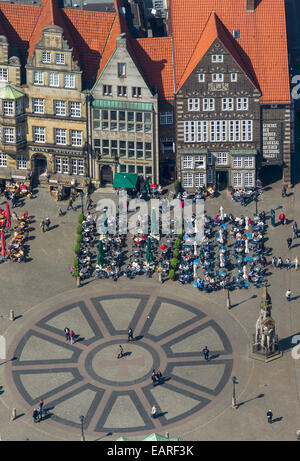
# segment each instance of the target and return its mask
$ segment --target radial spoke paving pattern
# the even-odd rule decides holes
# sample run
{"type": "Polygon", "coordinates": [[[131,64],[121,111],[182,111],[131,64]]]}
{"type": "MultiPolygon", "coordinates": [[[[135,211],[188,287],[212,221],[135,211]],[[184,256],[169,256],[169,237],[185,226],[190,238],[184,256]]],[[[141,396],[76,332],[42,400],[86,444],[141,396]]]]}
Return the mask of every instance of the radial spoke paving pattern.
{"type": "Polygon", "coordinates": [[[51,421],[56,421],[67,426],[79,428],[79,415],[84,415],[85,429],[96,434],[111,431],[115,433],[156,430],[195,416],[221,393],[230,377],[233,367],[233,350],[227,334],[214,319],[197,307],[168,297],[159,297],[148,294],[113,294],[89,298],[61,306],[33,322],[30,329],[21,334],[13,352],[15,360],[11,362],[9,372],[15,389],[30,407],[36,405],[41,397],[46,401],[51,421]],[[78,334],[73,345],[66,341],[63,330],[67,326],[78,334]],[[163,383],[152,385],[151,374],[153,369],[160,369],[163,375],[163,383]],[[214,360],[205,361],[199,352],[207,345],[214,360]],[[134,330],[135,341],[127,343],[127,334],[129,326],[134,330]],[[159,408],[159,418],[151,419],[150,412],[153,405],[159,408]],[[120,344],[124,350],[124,357],[117,359],[120,344]]]}

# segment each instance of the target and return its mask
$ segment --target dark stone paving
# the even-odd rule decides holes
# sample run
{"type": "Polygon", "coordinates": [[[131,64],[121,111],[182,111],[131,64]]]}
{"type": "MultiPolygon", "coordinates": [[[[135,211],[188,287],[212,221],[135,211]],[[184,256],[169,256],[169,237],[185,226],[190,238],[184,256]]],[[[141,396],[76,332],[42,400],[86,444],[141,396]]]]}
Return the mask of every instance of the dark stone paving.
{"type": "Polygon", "coordinates": [[[14,359],[8,369],[13,388],[31,408],[37,404],[40,398],[45,399],[47,412],[46,417],[65,426],[79,428],[79,413],[85,417],[85,429],[91,433],[114,432],[136,433],[166,428],[171,424],[185,421],[194,417],[221,393],[230,378],[233,367],[233,350],[226,332],[208,314],[192,305],[171,298],[132,293],[85,298],[57,308],[33,321],[30,329],[19,335],[13,350],[14,359]],[[74,345],[67,344],[63,331],[66,325],[79,334],[74,345]],[[162,384],[152,385],[151,376],[152,369],[161,369],[164,379],[162,384]],[[205,345],[209,345],[212,360],[206,362],[200,353],[205,345]],[[160,413],[156,420],[149,418],[152,405],[158,406],[160,413]],[[127,332],[129,327],[133,328],[136,341],[127,343],[127,332]],[[125,356],[118,360],[116,356],[120,343],[124,348],[125,356]],[[74,325],[80,325],[80,330],[75,331],[74,325]]]}

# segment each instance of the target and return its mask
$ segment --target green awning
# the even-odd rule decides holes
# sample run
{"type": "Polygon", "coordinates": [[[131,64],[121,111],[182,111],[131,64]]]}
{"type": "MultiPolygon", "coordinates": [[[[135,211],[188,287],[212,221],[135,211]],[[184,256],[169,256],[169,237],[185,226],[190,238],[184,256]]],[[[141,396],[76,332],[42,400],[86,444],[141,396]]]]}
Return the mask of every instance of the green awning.
{"type": "Polygon", "coordinates": [[[6,87],[2,88],[0,88],[0,99],[8,99],[13,100],[18,99],[22,97],[24,97],[24,93],[23,93],[8,85],[6,87]]]}
{"type": "Polygon", "coordinates": [[[153,104],[151,103],[137,102],[132,102],[113,100],[106,100],[94,99],[92,103],[93,108],[104,109],[124,110],[139,111],[143,111],[152,112],[153,110],[153,104]]]}
{"type": "Polygon", "coordinates": [[[151,434],[144,439],[142,440],[145,441],[168,441],[169,439],[156,433],[153,433],[151,434]]]}
{"type": "Polygon", "coordinates": [[[115,173],[114,179],[113,182],[113,187],[118,188],[124,188],[126,189],[135,188],[137,183],[138,176],[137,174],[127,173],[115,173]]]}
{"type": "Polygon", "coordinates": [[[233,155],[257,155],[258,153],[259,152],[255,149],[232,149],[231,151],[230,149],[230,154],[233,155]]]}

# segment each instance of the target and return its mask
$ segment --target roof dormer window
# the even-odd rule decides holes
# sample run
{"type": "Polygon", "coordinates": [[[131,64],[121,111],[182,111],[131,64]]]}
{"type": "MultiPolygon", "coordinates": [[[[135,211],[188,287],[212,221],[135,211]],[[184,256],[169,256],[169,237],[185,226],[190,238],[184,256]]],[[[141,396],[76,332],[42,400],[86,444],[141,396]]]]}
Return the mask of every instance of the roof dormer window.
{"type": "Polygon", "coordinates": [[[212,55],[212,62],[215,63],[222,63],[224,59],[224,56],[222,55],[212,55]]]}
{"type": "Polygon", "coordinates": [[[60,65],[64,65],[65,63],[65,54],[63,53],[56,53],[55,59],[55,63],[60,65]]]}
{"type": "Polygon", "coordinates": [[[49,63],[50,65],[51,61],[51,53],[46,51],[43,51],[42,54],[42,63],[49,63]]]}
{"type": "Polygon", "coordinates": [[[233,36],[235,39],[239,39],[240,37],[240,30],[233,30],[233,36]]]}

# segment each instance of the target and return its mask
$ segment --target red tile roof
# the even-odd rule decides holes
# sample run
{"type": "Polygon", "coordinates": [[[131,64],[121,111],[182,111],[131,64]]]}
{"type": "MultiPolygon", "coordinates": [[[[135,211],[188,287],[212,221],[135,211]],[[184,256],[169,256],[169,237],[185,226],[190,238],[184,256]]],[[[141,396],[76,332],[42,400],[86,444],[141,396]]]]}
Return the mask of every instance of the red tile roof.
{"type": "Polygon", "coordinates": [[[248,77],[255,87],[259,88],[259,86],[250,63],[251,62],[243,62],[243,51],[236,42],[231,33],[227,31],[222,23],[214,12],[210,16],[190,59],[178,85],[175,92],[178,92],[209,49],[218,38],[230,53],[240,67],[248,77]]]}
{"type": "Polygon", "coordinates": [[[169,100],[174,99],[173,74],[172,65],[172,54],[171,37],[156,37],[154,38],[140,38],[133,42],[133,51],[141,67],[150,86],[157,88],[159,100],[169,100]]]}
{"type": "Polygon", "coordinates": [[[256,75],[262,94],[261,103],[290,103],[290,93],[288,59],[284,0],[261,0],[257,7],[255,12],[246,12],[245,5],[245,0],[191,0],[187,1],[177,0],[171,0],[172,15],[171,13],[174,49],[175,74],[176,86],[180,84],[188,64],[192,57],[210,15],[214,11],[229,33],[236,29],[241,31],[241,38],[236,40],[238,47],[244,51],[243,61],[247,66],[250,75],[256,75]]]}
{"type": "Polygon", "coordinates": [[[6,37],[11,45],[18,45],[23,65],[26,64],[26,54],[28,49],[29,56],[31,55],[35,46],[41,35],[43,27],[54,24],[58,25],[64,29],[64,36],[73,50],[74,58],[79,61],[79,64],[83,72],[83,80],[90,81],[94,79],[96,75],[102,53],[104,49],[107,38],[115,17],[115,13],[70,9],[60,9],[57,5],[57,0],[43,0],[43,6],[38,6],[0,3],[0,22],[6,33],[6,37]]]}

